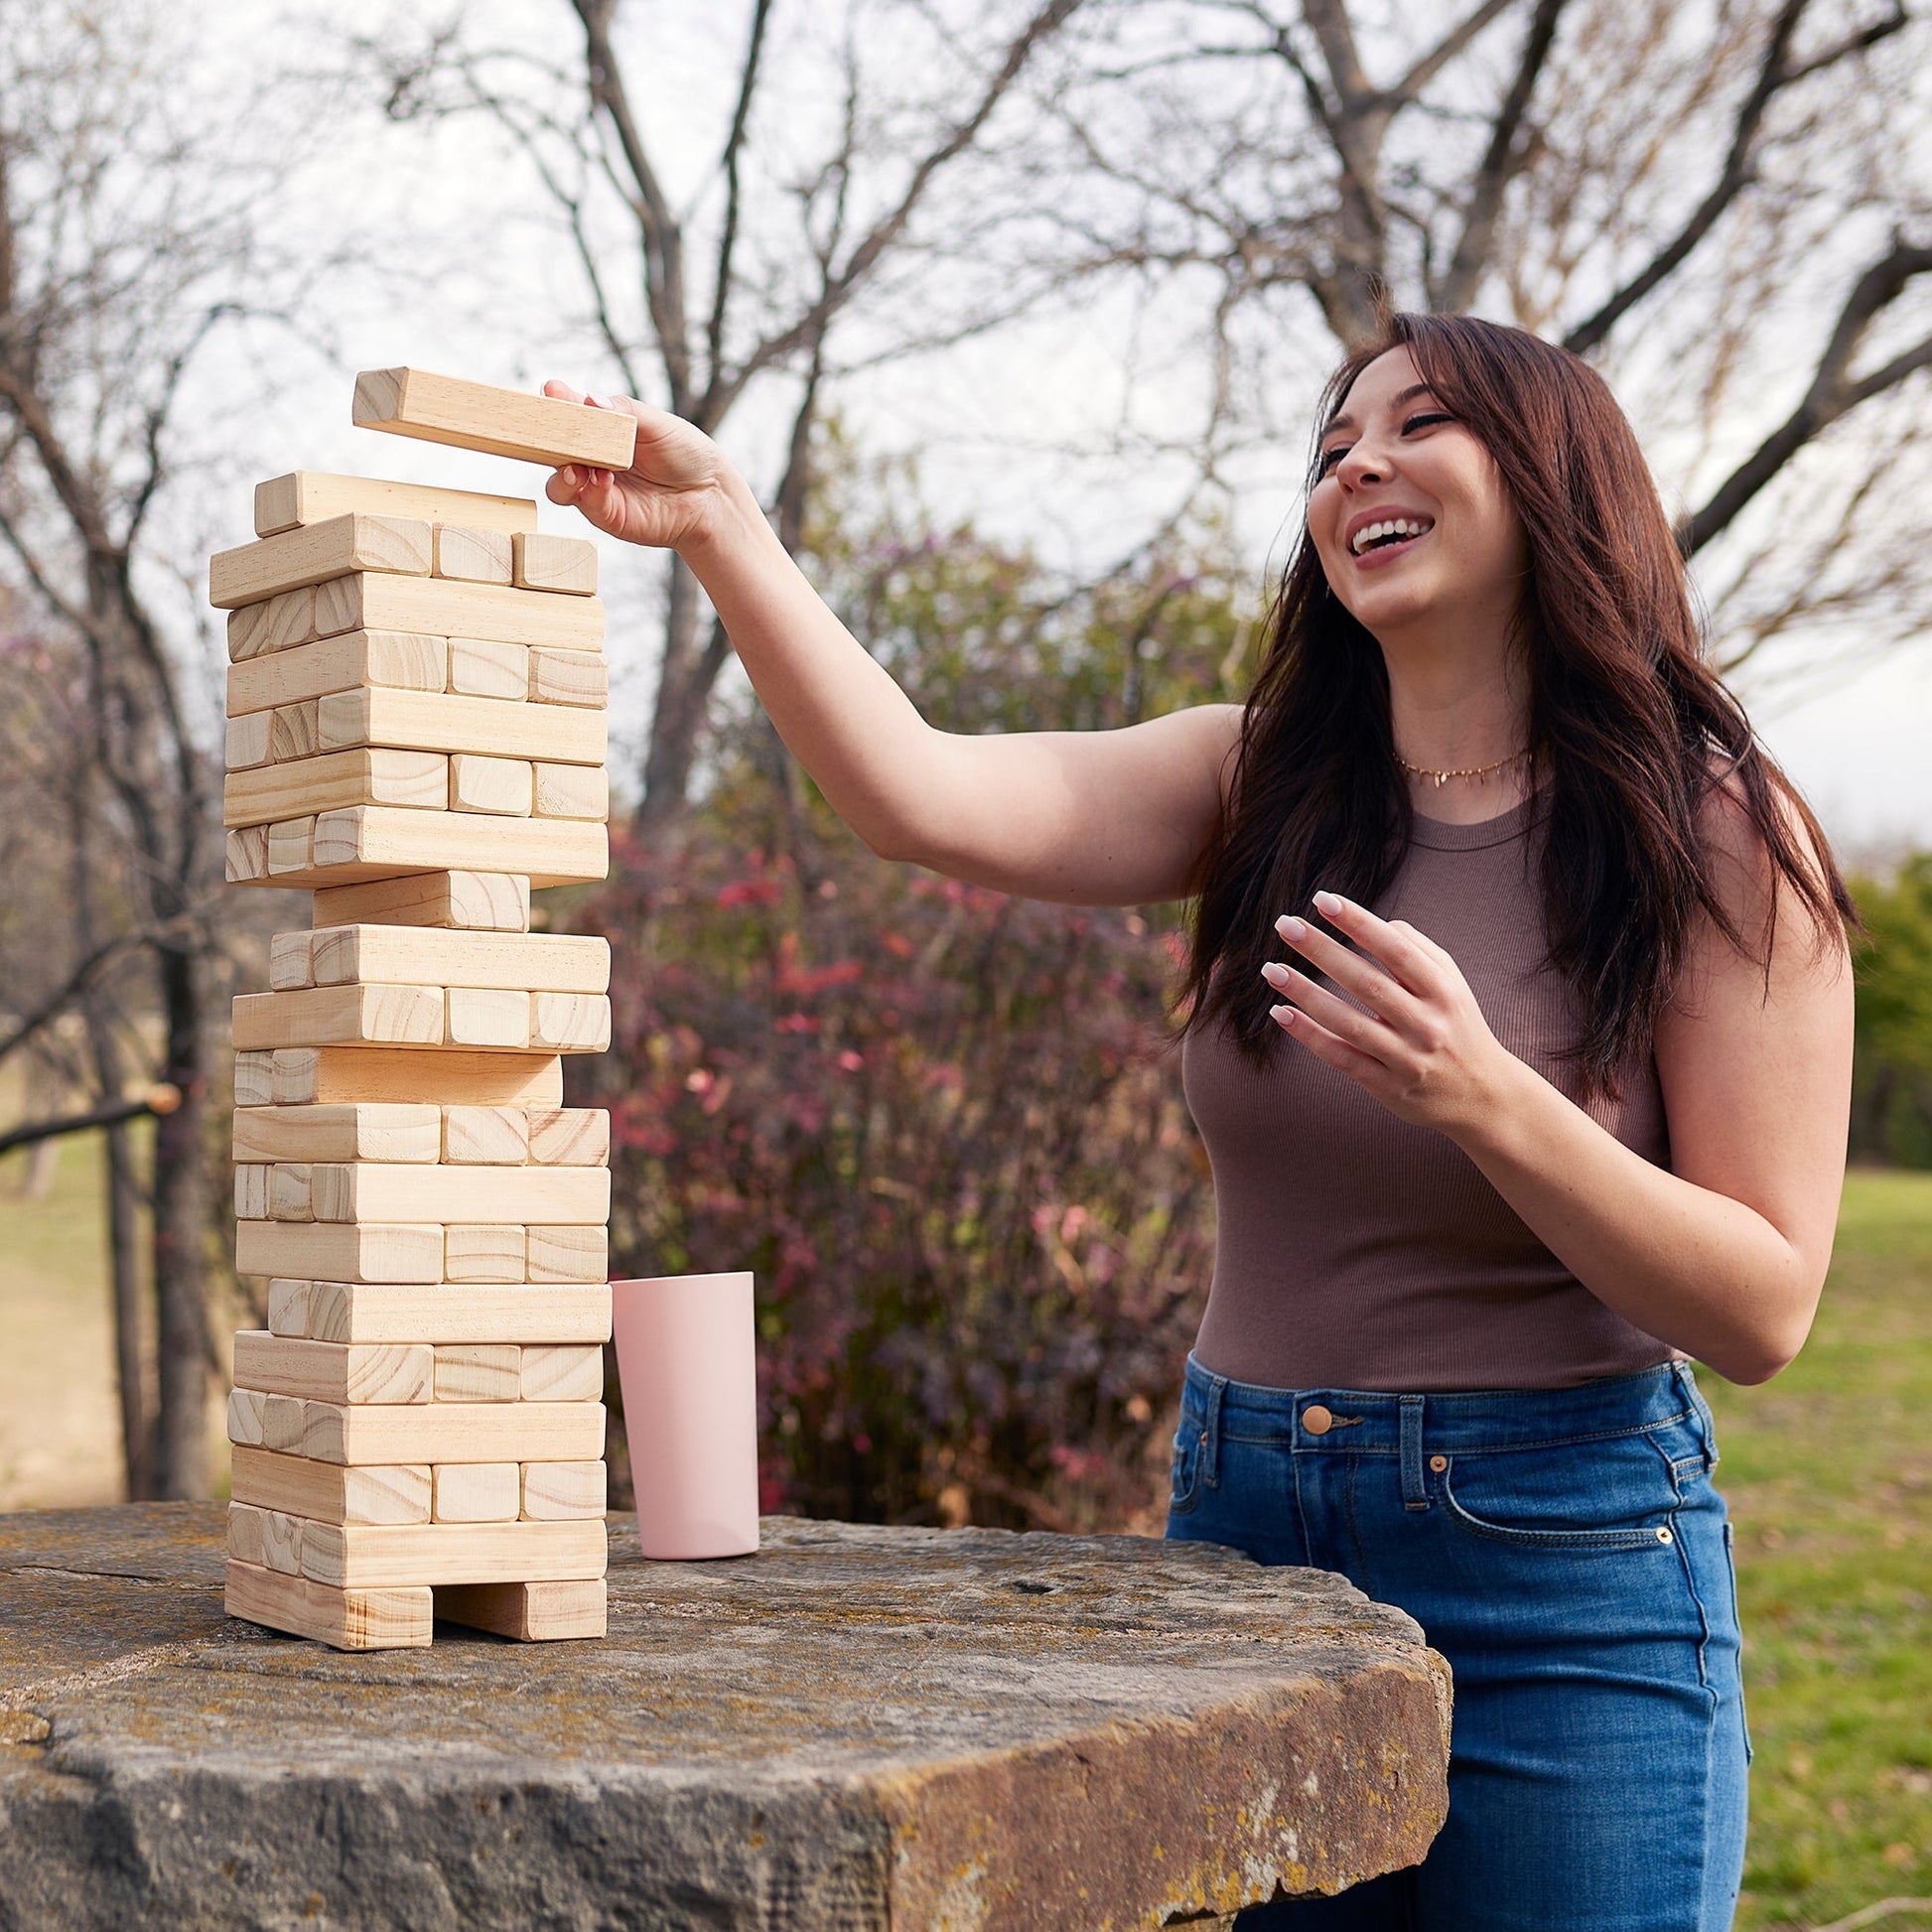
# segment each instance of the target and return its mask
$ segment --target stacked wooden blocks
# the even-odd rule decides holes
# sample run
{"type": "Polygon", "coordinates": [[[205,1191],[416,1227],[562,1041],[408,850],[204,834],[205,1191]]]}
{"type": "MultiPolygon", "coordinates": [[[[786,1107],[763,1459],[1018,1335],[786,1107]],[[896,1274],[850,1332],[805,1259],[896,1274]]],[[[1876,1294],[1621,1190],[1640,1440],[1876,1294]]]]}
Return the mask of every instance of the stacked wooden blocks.
{"type": "MultiPolygon", "coordinates": [[[[228,1430],[234,1447],[226,1603],[230,1613],[349,1649],[428,1644],[435,1615],[526,1639],[604,1634],[606,1551],[602,1346],[610,1330],[608,1115],[563,1105],[561,1055],[609,1045],[608,943],[530,930],[530,886],[601,880],[607,872],[606,676],[593,545],[538,533],[534,501],[302,473],[257,488],[256,541],[211,560],[210,602],[229,613],[227,831],[229,881],[314,889],[313,926],[274,936],[269,989],[234,1001],[237,1269],[268,1280],[268,1329],[237,1334],[228,1430]]],[[[620,417],[404,370],[359,379],[356,416],[388,410],[378,426],[556,463],[608,450],[620,417]],[[443,407],[430,429],[407,420],[411,381],[443,407]]]]}

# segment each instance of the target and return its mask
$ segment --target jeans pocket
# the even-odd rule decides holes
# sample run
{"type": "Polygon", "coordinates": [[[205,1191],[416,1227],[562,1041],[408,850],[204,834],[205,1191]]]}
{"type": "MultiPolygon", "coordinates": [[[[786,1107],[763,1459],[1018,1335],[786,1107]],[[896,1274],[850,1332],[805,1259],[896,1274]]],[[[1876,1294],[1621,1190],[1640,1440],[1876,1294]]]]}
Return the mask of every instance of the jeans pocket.
{"type": "Polygon", "coordinates": [[[1440,1478],[1442,1501],[1451,1521],[1471,1535],[1525,1547],[1600,1551],[1668,1550],[1676,1541],[1672,1518],[1680,1499],[1675,1472],[1661,1449],[1641,1434],[1600,1444],[1567,1445],[1449,1457],[1440,1478]]]}
{"type": "Polygon", "coordinates": [[[1171,1474],[1171,1514],[1190,1513],[1199,1500],[1203,1458],[1204,1427],[1197,1418],[1183,1414],[1175,1436],[1171,1474]]]}

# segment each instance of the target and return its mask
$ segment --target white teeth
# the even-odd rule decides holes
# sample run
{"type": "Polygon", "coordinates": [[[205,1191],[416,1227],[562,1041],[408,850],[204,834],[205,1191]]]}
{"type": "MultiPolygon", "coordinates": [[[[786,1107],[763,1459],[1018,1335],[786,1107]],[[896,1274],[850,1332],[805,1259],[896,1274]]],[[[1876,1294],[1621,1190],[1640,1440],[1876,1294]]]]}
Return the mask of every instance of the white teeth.
{"type": "Polygon", "coordinates": [[[1372,544],[1385,537],[1397,535],[1407,538],[1423,535],[1434,525],[1430,520],[1403,517],[1381,521],[1370,525],[1357,532],[1350,542],[1351,553],[1359,556],[1372,544]]]}

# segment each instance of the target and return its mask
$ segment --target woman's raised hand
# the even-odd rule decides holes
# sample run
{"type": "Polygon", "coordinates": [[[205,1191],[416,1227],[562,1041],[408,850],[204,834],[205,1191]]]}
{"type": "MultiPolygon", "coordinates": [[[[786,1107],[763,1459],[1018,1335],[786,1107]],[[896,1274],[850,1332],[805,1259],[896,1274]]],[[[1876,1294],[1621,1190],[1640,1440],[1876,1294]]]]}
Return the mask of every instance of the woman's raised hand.
{"type": "Polygon", "coordinates": [[[705,536],[725,504],[726,485],[733,472],[712,439],[679,417],[629,398],[582,395],[554,378],[543,386],[547,396],[630,414],[638,426],[632,466],[622,473],[570,464],[554,472],[545,488],[551,502],[576,506],[598,529],[628,542],[672,549],[705,536]]]}

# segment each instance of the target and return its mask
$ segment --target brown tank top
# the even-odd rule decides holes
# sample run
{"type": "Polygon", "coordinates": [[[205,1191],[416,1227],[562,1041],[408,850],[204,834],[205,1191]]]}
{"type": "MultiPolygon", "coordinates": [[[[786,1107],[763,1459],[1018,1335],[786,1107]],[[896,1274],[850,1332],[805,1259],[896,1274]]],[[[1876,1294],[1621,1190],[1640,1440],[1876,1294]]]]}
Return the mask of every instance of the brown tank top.
{"type": "MultiPolygon", "coordinates": [[[[1587,1291],[1524,1223],[1466,1156],[1440,1132],[1401,1122],[1355,1084],[1286,1037],[1259,1069],[1217,1031],[1189,1035],[1183,1055],[1184,1091],[1213,1166],[1217,1207],[1217,1262],[1195,1352],[1209,1371],[1262,1386],[1411,1392],[1566,1387],[1674,1360],[1675,1350],[1625,1320],[1587,1291]]],[[[1496,1037],[1647,1161],[1668,1167],[1666,1124],[1654,1060],[1647,1052],[1623,1070],[1618,1099],[1583,1101],[1577,1066],[1564,1056],[1580,1036],[1580,1004],[1566,979],[1547,963],[1539,871],[1544,802],[1536,796],[1497,818],[1461,826],[1418,816],[1397,877],[1372,909],[1408,921],[1444,946],[1457,962],[1496,1037]]]]}

